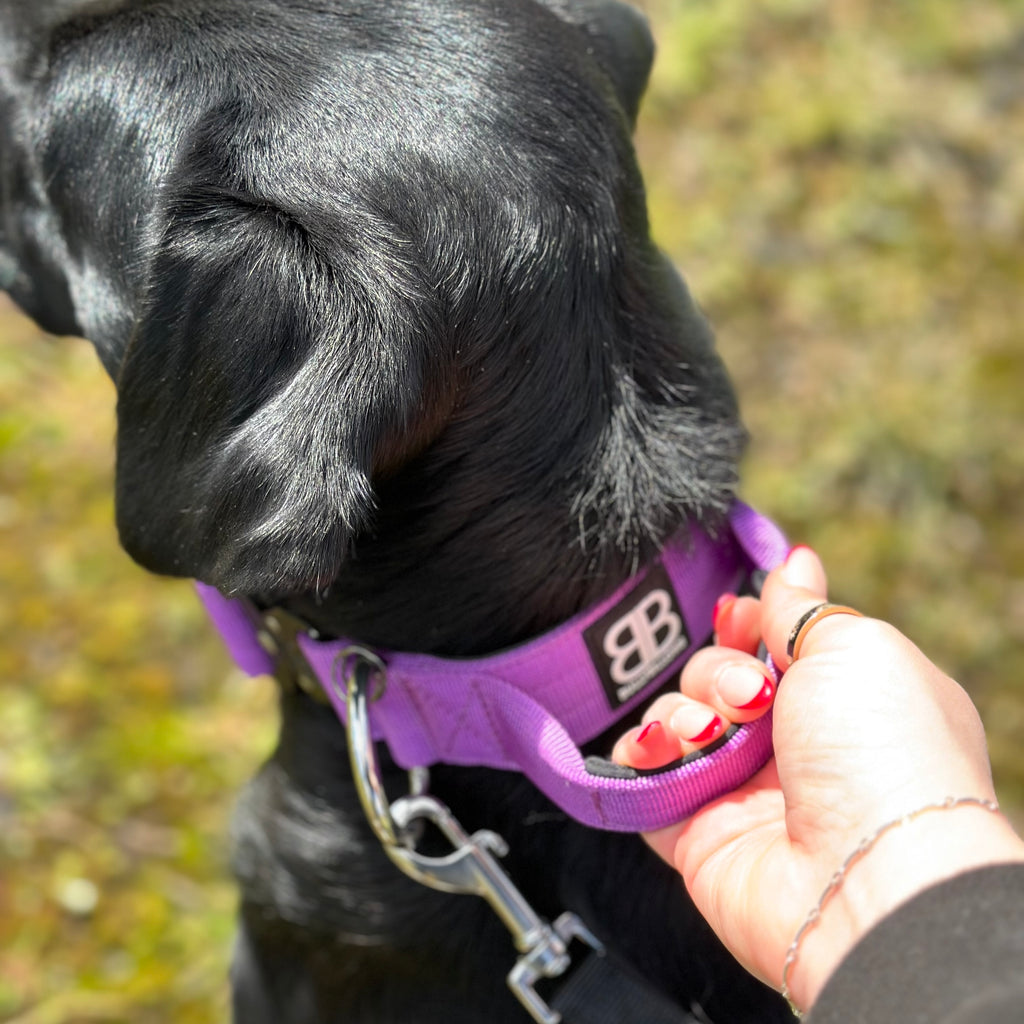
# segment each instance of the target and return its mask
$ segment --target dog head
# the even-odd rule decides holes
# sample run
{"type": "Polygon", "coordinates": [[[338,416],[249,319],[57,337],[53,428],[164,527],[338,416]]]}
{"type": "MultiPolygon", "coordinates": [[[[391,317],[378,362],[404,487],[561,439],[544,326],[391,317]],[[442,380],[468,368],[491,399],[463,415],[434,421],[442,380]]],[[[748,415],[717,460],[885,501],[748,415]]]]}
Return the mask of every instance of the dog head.
{"type": "Polygon", "coordinates": [[[628,544],[729,504],[742,440],[733,398],[707,328],[681,282],[649,239],[643,189],[629,139],[653,54],[650,35],[638,14],[614,0],[465,0],[459,3],[272,0],[133,0],[26,5],[0,0],[0,282],[46,330],[88,336],[118,386],[117,519],[123,546],[149,570],[203,579],[230,593],[289,594],[322,590],[336,579],[355,549],[408,531],[412,515],[422,536],[448,537],[486,518],[504,496],[516,495],[514,518],[494,526],[534,531],[540,517],[571,527],[582,544],[628,544]]]}

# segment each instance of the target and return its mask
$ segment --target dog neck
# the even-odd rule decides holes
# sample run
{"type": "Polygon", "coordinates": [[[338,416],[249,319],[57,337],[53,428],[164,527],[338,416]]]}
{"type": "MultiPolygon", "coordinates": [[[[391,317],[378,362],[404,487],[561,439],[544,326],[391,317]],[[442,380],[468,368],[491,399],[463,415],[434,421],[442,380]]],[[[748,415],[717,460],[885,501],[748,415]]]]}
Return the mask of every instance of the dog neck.
{"type": "MultiPolygon", "coordinates": [[[[349,636],[374,646],[458,657],[476,656],[519,643],[546,630],[599,601],[657,556],[663,538],[636,535],[620,543],[588,544],[569,525],[519,519],[520,501],[503,507],[473,511],[455,526],[444,514],[382,517],[382,526],[370,542],[357,545],[337,580],[325,590],[277,600],[261,595],[257,604],[282,607],[328,636],[349,636]]],[[[711,534],[724,527],[724,518],[715,508],[700,517],[711,534]]],[[[448,500],[459,508],[461,495],[456,491],[448,500]]],[[[665,528],[666,536],[684,524],[673,524],[665,528]]]]}
{"type": "MultiPolygon", "coordinates": [[[[716,357],[708,352],[704,379],[684,401],[667,387],[661,396],[643,392],[611,358],[604,376],[616,383],[582,402],[576,396],[588,387],[586,379],[537,382],[550,392],[536,399],[548,408],[524,405],[489,413],[499,402],[492,389],[467,395],[430,445],[395,473],[374,480],[377,509],[372,528],[356,540],[331,585],[296,595],[257,594],[259,605],[283,607],[327,635],[356,637],[373,646],[459,657],[482,655],[530,639],[600,600],[654,559],[671,537],[696,526],[713,536],[727,531],[726,518],[734,500],[735,467],[744,437],[716,357]]],[[[670,377],[675,370],[650,357],[650,375],[670,377]]]]}

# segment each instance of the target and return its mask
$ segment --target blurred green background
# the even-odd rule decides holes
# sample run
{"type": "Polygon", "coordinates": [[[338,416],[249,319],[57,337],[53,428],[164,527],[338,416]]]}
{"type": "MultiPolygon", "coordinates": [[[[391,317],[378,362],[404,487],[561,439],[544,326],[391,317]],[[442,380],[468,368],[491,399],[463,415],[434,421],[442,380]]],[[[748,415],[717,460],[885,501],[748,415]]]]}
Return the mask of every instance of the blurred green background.
{"type": "MultiPolygon", "coordinates": [[[[656,236],[677,260],[716,327],[754,439],[745,468],[745,496],[823,554],[840,598],[896,622],[967,686],[985,714],[1002,799],[1017,812],[1024,803],[1024,406],[1024,1],[1007,0],[647,0],[661,49],[638,135],[656,236]]],[[[0,299],[0,1020],[29,1024],[208,1022],[224,1019],[234,893],[226,871],[226,826],[234,793],[272,745],[276,715],[270,683],[242,679],[229,666],[186,584],[153,579],[132,565],[117,547],[112,521],[113,390],[87,344],[44,338],[0,299]]]]}

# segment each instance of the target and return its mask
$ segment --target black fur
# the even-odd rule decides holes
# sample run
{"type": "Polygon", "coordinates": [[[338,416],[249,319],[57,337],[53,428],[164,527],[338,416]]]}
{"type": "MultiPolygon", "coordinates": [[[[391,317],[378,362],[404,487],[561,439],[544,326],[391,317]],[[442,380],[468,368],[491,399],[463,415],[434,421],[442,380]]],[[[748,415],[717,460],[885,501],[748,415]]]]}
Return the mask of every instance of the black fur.
{"type": "MultiPolygon", "coordinates": [[[[116,0],[0,3],[0,283],[47,330],[88,336],[118,387],[117,523],[124,546],[141,565],[294,611],[325,632],[397,648],[464,656],[496,650],[548,628],[610,591],[686,519],[715,524],[731,501],[744,433],[709,330],[674,271],[652,244],[630,134],[653,54],[649,32],[638,14],[612,0],[116,0]]],[[[244,897],[235,972],[236,1018],[244,1023],[523,1021],[503,981],[514,955],[506,933],[481,900],[437,894],[405,879],[382,855],[355,802],[342,733],[332,714],[299,692],[284,693],[280,748],[240,801],[235,859],[244,897]]],[[[718,1022],[786,1020],[779,1003],[731,963],[687,902],[678,878],[655,862],[638,838],[595,833],[567,820],[524,780],[504,772],[435,769],[432,786],[470,829],[493,828],[510,841],[509,871],[543,915],[573,909],[666,991],[718,1022]]]]}

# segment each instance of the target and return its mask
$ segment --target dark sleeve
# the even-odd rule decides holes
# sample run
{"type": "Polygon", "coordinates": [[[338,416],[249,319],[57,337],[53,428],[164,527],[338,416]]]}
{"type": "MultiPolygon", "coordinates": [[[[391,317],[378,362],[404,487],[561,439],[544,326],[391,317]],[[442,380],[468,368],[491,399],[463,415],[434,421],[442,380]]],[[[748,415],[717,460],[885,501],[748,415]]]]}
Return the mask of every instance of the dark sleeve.
{"type": "Polygon", "coordinates": [[[1024,864],[1015,864],[977,869],[925,890],[879,923],[858,943],[829,980],[807,1019],[807,1024],[1017,1024],[1024,1022],[1024,864]]]}

